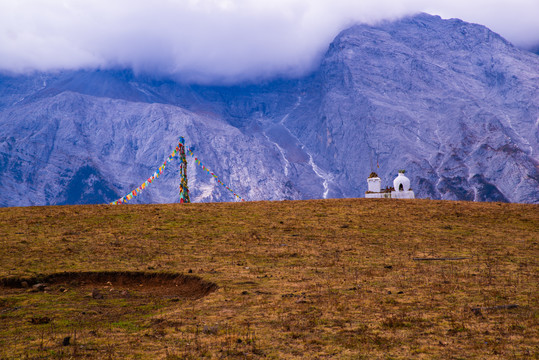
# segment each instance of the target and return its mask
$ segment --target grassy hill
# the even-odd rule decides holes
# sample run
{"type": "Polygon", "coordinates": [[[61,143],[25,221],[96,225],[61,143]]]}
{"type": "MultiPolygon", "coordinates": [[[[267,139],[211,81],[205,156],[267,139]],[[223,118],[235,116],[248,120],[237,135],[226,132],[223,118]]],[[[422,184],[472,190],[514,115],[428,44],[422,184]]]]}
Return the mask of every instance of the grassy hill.
{"type": "Polygon", "coordinates": [[[198,359],[202,358],[273,359],[535,359],[539,358],[539,205],[412,200],[408,201],[349,199],[337,200],[195,204],[0,208],[0,358],[137,358],[198,359]]]}

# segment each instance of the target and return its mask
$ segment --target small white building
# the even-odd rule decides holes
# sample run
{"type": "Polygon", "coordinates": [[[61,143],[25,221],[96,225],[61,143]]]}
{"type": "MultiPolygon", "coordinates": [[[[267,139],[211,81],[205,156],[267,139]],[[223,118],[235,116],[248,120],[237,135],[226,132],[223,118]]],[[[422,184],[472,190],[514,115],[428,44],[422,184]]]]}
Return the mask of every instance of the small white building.
{"type": "Polygon", "coordinates": [[[381,180],[375,172],[372,172],[367,180],[368,184],[368,190],[365,194],[366,199],[367,198],[389,198],[391,197],[391,193],[389,189],[386,189],[382,190],[381,187],[381,180]]]}
{"type": "Polygon", "coordinates": [[[365,194],[365,198],[385,198],[408,199],[414,199],[415,195],[410,186],[410,180],[404,175],[405,171],[403,170],[399,170],[398,177],[394,179],[393,184],[393,188],[381,189],[381,180],[375,172],[372,172],[367,180],[368,184],[368,190],[365,194]]]}

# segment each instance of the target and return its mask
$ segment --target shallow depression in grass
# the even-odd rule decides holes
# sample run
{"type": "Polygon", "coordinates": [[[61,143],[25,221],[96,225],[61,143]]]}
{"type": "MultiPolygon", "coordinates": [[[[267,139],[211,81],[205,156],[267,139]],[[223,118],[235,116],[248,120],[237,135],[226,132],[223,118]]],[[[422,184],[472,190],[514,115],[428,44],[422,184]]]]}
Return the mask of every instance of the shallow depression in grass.
{"type": "Polygon", "coordinates": [[[62,292],[68,289],[93,289],[93,297],[98,298],[104,296],[102,292],[108,295],[146,294],[154,296],[190,298],[199,298],[207,295],[219,288],[216,284],[202,279],[197,276],[174,273],[123,271],[103,271],[101,272],[65,272],[39,275],[32,277],[6,277],[0,279],[0,291],[9,292],[18,289],[26,289],[37,292],[42,291],[62,292]]]}

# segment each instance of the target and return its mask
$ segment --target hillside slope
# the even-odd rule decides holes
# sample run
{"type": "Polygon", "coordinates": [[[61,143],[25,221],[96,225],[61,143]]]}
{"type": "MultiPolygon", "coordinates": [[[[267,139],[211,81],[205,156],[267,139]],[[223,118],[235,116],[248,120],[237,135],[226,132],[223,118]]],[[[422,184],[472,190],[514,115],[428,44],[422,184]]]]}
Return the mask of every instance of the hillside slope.
{"type": "Polygon", "coordinates": [[[0,208],[0,353],[3,358],[66,358],[70,357],[128,359],[317,359],[415,359],[535,359],[539,354],[539,284],[537,280],[539,265],[539,205],[416,200],[398,201],[387,199],[335,199],[328,200],[116,206],[96,205],[0,208]],[[188,296],[174,280],[174,276],[201,280],[215,290],[188,296]],[[68,335],[72,341],[63,346],[68,335]]]}

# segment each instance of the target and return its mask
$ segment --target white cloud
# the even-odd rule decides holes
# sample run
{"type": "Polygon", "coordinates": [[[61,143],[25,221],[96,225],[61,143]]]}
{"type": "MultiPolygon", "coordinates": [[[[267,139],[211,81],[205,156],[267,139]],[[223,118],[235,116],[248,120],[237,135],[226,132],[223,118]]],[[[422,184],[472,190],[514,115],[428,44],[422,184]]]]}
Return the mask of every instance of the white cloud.
{"type": "Polygon", "coordinates": [[[185,79],[201,81],[241,80],[280,74],[299,74],[309,70],[339,31],[355,22],[376,22],[422,11],[484,24],[518,45],[529,46],[539,43],[539,1],[535,0],[466,0],[445,0],[434,2],[430,0],[163,0],[156,1],[138,0],[25,0],[9,1],[0,1],[0,70],[18,72],[87,68],[130,67],[137,71],[146,71],[163,74],[179,75],[185,79]]]}

